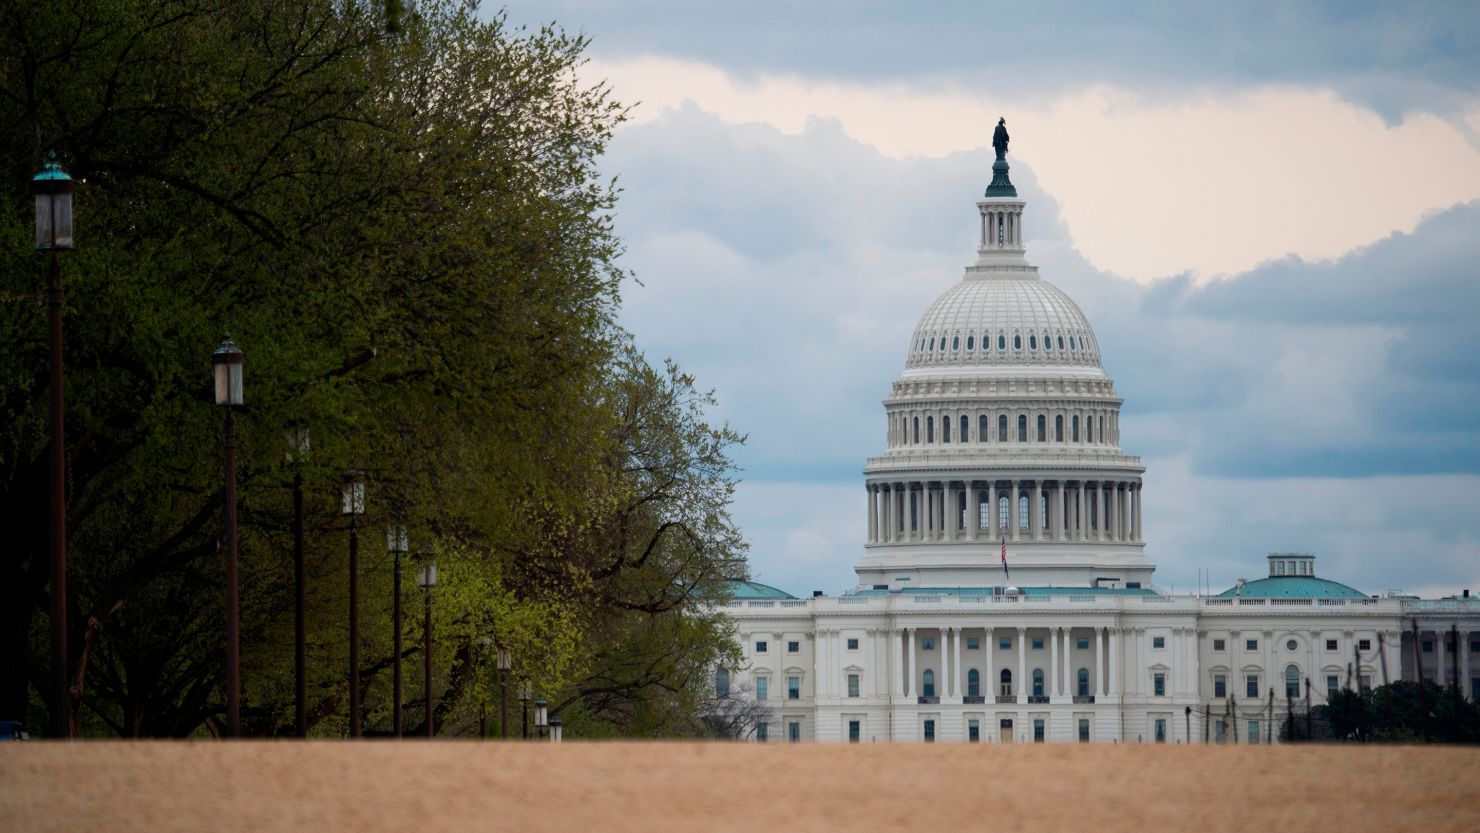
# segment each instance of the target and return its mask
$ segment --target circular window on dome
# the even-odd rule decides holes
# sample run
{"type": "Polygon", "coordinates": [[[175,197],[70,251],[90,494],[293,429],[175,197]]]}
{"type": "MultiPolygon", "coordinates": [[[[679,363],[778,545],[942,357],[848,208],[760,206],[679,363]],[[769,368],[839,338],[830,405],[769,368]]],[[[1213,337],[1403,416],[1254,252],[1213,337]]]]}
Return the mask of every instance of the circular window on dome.
{"type": "Polygon", "coordinates": [[[1029,339],[1029,349],[1037,349],[1037,343],[1036,336],[1030,334],[1029,339]]]}
{"type": "Polygon", "coordinates": [[[1006,350],[1006,345],[1005,336],[999,334],[998,341],[998,350],[1006,350]]]}
{"type": "Polygon", "coordinates": [[[1064,343],[1064,339],[1062,335],[1057,337],[1058,345],[1058,350],[1064,350],[1065,348],[1064,343]]]}
{"type": "Polygon", "coordinates": [[[960,341],[959,336],[954,336],[952,340],[952,350],[959,350],[960,346],[960,341]]]}
{"type": "Polygon", "coordinates": [[[1296,651],[1298,647],[1297,641],[1293,639],[1289,639],[1286,644],[1287,650],[1292,651],[1296,651]]]}
{"type": "Polygon", "coordinates": [[[967,351],[972,351],[974,348],[974,336],[968,336],[967,343],[967,351]]]}

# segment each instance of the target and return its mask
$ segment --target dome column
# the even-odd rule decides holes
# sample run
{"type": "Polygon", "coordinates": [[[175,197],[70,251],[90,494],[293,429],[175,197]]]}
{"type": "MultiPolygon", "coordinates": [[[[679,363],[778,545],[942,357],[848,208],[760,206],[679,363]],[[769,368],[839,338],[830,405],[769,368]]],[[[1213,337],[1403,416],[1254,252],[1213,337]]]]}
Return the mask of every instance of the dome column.
{"type": "Polygon", "coordinates": [[[1034,492],[1030,509],[1031,540],[1036,541],[1041,540],[1041,532],[1046,522],[1042,516],[1043,508],[1042,504],[1043,488],[1043,480],[1034,480],[1034,492]]]}
{"type": "Polygon", "coordinates": [[[1144,540],[1144,536],[1142,524],[1142,504],[1143,500],[1142,491],[1143,487],[1141,483],[1137,483],[1135,487],[1134,515],[1135,533],[1135,539],[1138,543],[1144,540]]]}
{"type": "Polygon", "coordinates": [[[979,503],[979,497],[975,481],[967,481],[966,486],[967,509],[966,514],[967,541],[976,541],[980,514],[979,503]]]}
{"type": "Polygon", "coordinates": [[[1010,481],[1011,491],[1009,502],[1009,530],[1011,540],[1015,542],[1019,541],[1020,511],[1019,496],[1020,482],[1016,480],[1010,481]]]}
{"type": "Polygon", "coordinates": [[[867,539],[869,543],[878,543],[878,520],[877,511],[878,489],[875,485],[871,484],[866,487],[867,503],[867,539]]]}

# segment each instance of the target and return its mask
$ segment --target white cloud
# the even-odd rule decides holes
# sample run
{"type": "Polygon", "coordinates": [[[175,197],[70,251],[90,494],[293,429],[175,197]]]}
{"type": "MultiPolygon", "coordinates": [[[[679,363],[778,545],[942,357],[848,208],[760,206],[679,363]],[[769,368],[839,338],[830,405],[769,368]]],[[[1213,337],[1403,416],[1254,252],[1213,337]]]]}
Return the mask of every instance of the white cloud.
{"type": "MultiPolygon", "coordinates": [[[[843,82],[767,73],[745,81],[707,64],[656,57],[591,62],[585,72],[611,80],[620,99],[639,102],[634,124],[650,123],[689,100],[731,124],[763,124],[801,135],[814,118],[834,119],[847,134],[893,158],[933,157],[986,147],[997,115],[1006,114],[1015,137],[1012,159],[1028,162],[1059,201],[1077,248],[1097,267],[1141,281],[1189,271],[1204,277],[1241,272],[1261,262],[1293,253],[1307,259],[1332,258],[1397,231],[1409,231],[1427,213],[1480,196],[1480,152],[1465,126],[1418,112],[1395,124],[1322,88],[1273,87],[1234,91],[1211,88],[1184,91],[1180,98],[1144,97],[1123,89],[1095,87],[1047,99],[1016,99],[1007,87],[843,82]]],[[[839,206],[839,216],[850,216],[849,206],[839,206]]]]}

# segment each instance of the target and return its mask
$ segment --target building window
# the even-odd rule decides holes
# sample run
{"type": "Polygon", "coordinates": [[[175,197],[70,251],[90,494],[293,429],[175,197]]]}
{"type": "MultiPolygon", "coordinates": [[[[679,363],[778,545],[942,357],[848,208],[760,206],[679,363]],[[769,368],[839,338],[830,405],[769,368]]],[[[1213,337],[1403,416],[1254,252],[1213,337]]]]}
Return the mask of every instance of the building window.
{"type": "Polygon", "coordinates": [[[1006,341],[1004,335],[999,335],[998,340],[998,350],[1006,350],[1006,341]]]}
{"type": "Polygon", "coordinates": [[[1094,419],[1093,415],[1087,415],[1085,419],[1085,441],[1088,443],[1093,443],[1094,439],[1094,419]]]}
{"type": "Polygon", "coordinates": [[[1432,640],[1422,640],[1422,651],[1425,653],[1432,653],[1434,644],[1432,640]]]}
{"type": "Polygon", "coordinates": [[[1359,675],[1359,688],[1362,693],[1368,693],[1371,691],[1372,683],[1371,675],[1367,674],[1359,675]]]}
{"type": "Polygon", "coordinates": [[[847,638],[847,650],[854,651],[859,650],[859,639],[855,638],[847,638]]]}
{"type": "Polygon", "coordinates": [[[1300,681],[1300,672],[1297,666],[1291,665],[1285,669],[1285,698],[1292,699],[1299,697],[1300,681]]]}
{"type": "Polygon", "coordinates": [[[1079,415],[1073,415],[1071,422],[1071,440],[1076,443],[1079,442],[1079,415]]]}
{"type": "Polygon", "coordinates": [[[960,341],[959,336],[954,336],[952,339],[952,351],[959,350],[960,346],[960,341]]]}
{"type": "Polygon", "coordinates": [[[947,444],[951,442],[951,418],[948,416],[943,417],[941,422],[942,434],[942,443],[947,444]]]}
{"type": "Polygon", "coordinates": [[[934,649],[934,639],[928,637],[922,639],[922,650],[927,651],[934,649]]]}
{"type": "Polygon", "coordinates": [[[986,442],[990,439],[989,426],[989,421],[987,415],[980,415],[978,421],[978,442],[986,442]]]}
{"type": "Polygon", "coordinates": [[[1276,570],[1276,576],[1284,576],[1286,571],[1285,570],[1285,562],[1281,561],[1277,561],[1275,564],[1276,570]]]}
{"type": "Polygon", "coordinates": [[[1040,650],[1044,648],[1044,637],[1033,637],[1031,647],[1036,650],[1040,650]]]}
{"type": "Polygon", "coordinates": [[[1296,651],[1298,647],[1298,642],[1294,639],[1289,639],[1286,644],[1287,650],[1292,651],[1296,651]]]}
{"type": "Polygon", "coordinates": [[[1012,646],[1012,642],[1011,637],[1001,637],[999,641],[999,648],[1002,650],[1010,650],[1012,646]]]}
{"type": "Polygon", "coordinates": [[[1152,638],[1152,647],[1155,649],[1165,649],[1165,637],[1157,636],[1152,638]]]}
{"type": "Polygon", "coordinates": [[[768,678],[764,676],[760,676],[755,679],[756,696],[757,700],[764,701],[768,699],[768,678]]]}
{"type": "Polygon", "coordinates": [[[1248,639],[1246,642],[1246,651],[1251,652],[1258,650],[1258,639],[1248,639]]]}
{"type": "Polygon", "coordinates": [[[1045,721],[1041,718],[1034,718],[1034,732],[1033,741],[1036,743],[1043,743],[1045,740],[1045,721]]]}
{"type": "Polygon", "coordinates": [[[767,652],[767,641],[757,641],[755,644],[755,652],[758,654],[762,654],[767,652]]]}
{"type": "Polygon", "coordinates": [[[1008,525],[1008,517],[1010,509],[1010,505],[1008,496],[1004,494],[999,499],[998,515],[999,519],[999,528],[1005,530],[1008,525]]]}
{"type": "Polygon", "coordinates": [[[1082,697],[1089,696],[1089,673],[1087,668],[1080,668],[1077,673],[1077,695],[1082,697]]]}
{"type": "Polygon", "coordinates": [[[1226,644],[1224,639],[1213,639],[1213,650],[1217,652],[1221,652],[1226,650],[1226,644]]]}
{"type": "Polygon", "coordinates": [[[935,677],[933,669],[925,669],[923,673],[923,679],[922,692],[925,697],[930,698],[935,696],[935,677]]]}
{"type": "Polygon", "coordinates": [[[1029,349],[1032,350],[1037,349],[1037,342],[1036,335],[1030,334],[1029,339],[1029,349]]]}
{"type": "Polygon", "coordinates": [[[716,671],[715,680],[716,697],[722,699],[729,696],[730,684],[730,678],[729,673],[725,668],[721,668],[716,671]]]}
{"type": "Polygon", "coordinates": [[[788,676],[788,700],[800,700],[800,676],[788,676]]]}
{"type": "Polygon", "coordinates": [[[933,743],[935,740],[935,725],[936,723],[934,719],[926,719],[924,722],[924,741],[928,743],[933,743]]]}
{"type": "Polygon", "coordinates": [[[967,341],[967,352],[974,350],[974,336],[969,335],[967,341]]]}
{"type": "Polygon", "coordinates": [[[1044,697],[1044,673],[1042,669],[1034,669],[1032,673],[1032,693],[1034,697],[1044,697]]]}
{"type": "Polygon", "coordinates": [[[792,721],[788,723],[788,741],[794,743],[801,741],[801,723],[798,721],[792,721]]]}
{"type": "Polygon", "coordinates": [[[1003,669],[1000,673],[1000,694],[1004,697],[1013,697],[1012,680],[1012,675],[1011,671],[1007,669],[1003,669]]]}
{"type": "Polygon", "coordinates": [[[1332,652],[1338,651],[1338,640],[1332,639],[1327,639],[1325,642],[1325,651],[1332,652]]]}
{"type": "Polygon", "coordinates": [[[1327,698],[1328,700],[1335,695],[1339,688],[1339,680],[1337,675],[1326,675],[1327,698]]]}
{"type": "Polygon", "coordinates": [[[926,440],[927,444],[934,442],[934,420],[933,416],[927,416],[926,421],[926,440]]]}
{"type": "Polygon", "coordinates": [[[1153,676],[1153,692],[1154,696],[1161,697],[1165,697],[1165,674],[1161,672],[1156,672],[1153,676]]]}
{"type": "Polygon", "coordinates": [[[1018,442],[1027,442],[1028,438],[1027,419],[1026,415],[1019,415],[1018,420],[1018,442]]]}
{"type": "Polygon", "coordinates": [[[958,442],[964,443],[968,441],[969,437],[969,418],[963,414],[959,419],[960,430],[958,442]]]}
{"type": "Polygon", "coordinates": [[[1090,739],[1090,721],[1086,718],[1080,718],[1078,721],[1078,738],[1080,743],[1087,743],[1090,739]]]}
{"type": "Polygon", "coordinates": [[[1260,722],[1257,720],[1250,720],[1247,724],[1247,742],[1250,744],[1256,744],[1260,743],[1260,722]]]}
{"type": "Polygon", "coordinates": [[[976,719],[972,719],[968,721],[968,742],[973,743],[980,743],[980,721],[976,719]]]}
{"type": "Polygon", "coordinates": [[[1064,419],[1062,415],[1056,415],[1055,420],[1055,441],[1062,443],[1064,440],[1064,419]]]}
{"type": "Polygon", "coordinates": [[[967,696],[972,697],[980,697],[980,676],[977,669],[973,668],[968,670],[967,679],[967,696]]]}
{"type": "Polygon", "coordinates": [[[1167,722],[1165,718],[1156,718],[1154,722],[1154,742],[1159,743],[1165,743],[1167,739],[1166,735],[1167,727],[1167,722]]]}
{"type": "Polygon", "coordinates": [[[1081,636],[1076,638],[1076,647],[1081,650],[1087,650],[1089,647],[1089,638],[1081,636]]]}
{"type": "Polygon", "coordinates": [[[859,720],[850,720],[848,726],[848,741],[851,743],[859,743],[861,739],[861,725],[859,720]]]}
{"type": "Polygon", "coordinates": [[[966,646],[967,650],[979,650],[980,646],[980,640],[976,637],[968,637],[966,640],[966,646]]]}
{"type": "Polygon", "coordinates": [[[1038,415],[1036,423],[1036,440],[1041,443],[1046,442],[1046,417],[1043,415],[1038,415]]]}
{"type": "Polygon", "coordinates": [[[1019,496],[1018,521],[1019,530],[1029,530],[1029,508],[1027,495],[1024,493],[1019,496]]]}
{"type": "Polygon", "coordinates": [[[1225,675],[1219,674],[1214,674],[1214,698],[1226,698],[1227,694],[1226,687],[1226,679],[1225,675]]]}
{"type": "Polygon", "coordinates": [[[1020,335],[1014,335],[1013,344],[1015,350],[1022,350],[1022,339],[1020,335]]]}
{"type": "Polygon", "coordinates": [[[848,697],[852,698],[856,698],[860,697],[860,676],[857,674],[849,674],[847,680],[847,685],[848,697]]]}
{"type": "Polygon", "coordinates": [[[787,641],[787,652],[792,654],[799,653],[800,647],[800,643],[797,641],[787,641]]]}
{"type": "Polygon", "coordinates": [[[759,722],[756,726],[755,735],[757,742],[766,742],[768,739],[768,724],[765,722],[759,722]]]}
{"type": "Polygon", "coordinates": [[[1250,674],[1246,676],[1246,697],[1251,698],[1259,698],[1259,678],[1257,674],[1250,674]]]}
{"type": "Polygon", "coordinates": [[[1364,651],[1371,651],[1371,641],[1368,639],[1360,639],[1359,642],[1359,650],[1364,651]]]}
{"type": "Polygon", "coordinates": [[[920,444],[920,425],[918,417],[913,417],[913,444],[920,444]]]}

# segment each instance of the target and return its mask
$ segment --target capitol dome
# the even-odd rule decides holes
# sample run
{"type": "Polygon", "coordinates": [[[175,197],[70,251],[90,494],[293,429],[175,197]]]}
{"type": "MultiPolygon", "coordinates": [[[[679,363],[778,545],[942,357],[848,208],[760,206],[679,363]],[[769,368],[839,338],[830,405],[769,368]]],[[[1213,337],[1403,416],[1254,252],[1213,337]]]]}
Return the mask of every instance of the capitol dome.
{"type": "Polygon", "coordinates": [[[1061,290],[1031,272],[969,269],[966,278],[943,293],[925,312],[912,335],[906,367],[1006,365],[1082,367],[1100,369],[1099,351],[1092,328],[1078,306],[1061,290]]]}

